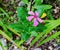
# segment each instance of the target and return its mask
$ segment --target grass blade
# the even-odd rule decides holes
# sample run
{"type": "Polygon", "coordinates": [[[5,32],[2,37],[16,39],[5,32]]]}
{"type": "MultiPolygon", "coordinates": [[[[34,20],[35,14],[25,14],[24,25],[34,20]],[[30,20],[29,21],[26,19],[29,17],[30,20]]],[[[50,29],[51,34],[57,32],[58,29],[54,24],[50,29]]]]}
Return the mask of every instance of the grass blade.
{"type": "Polygon", "coordinates": [[[59,25],[60,25],[60,19],[57,20],[52,22],[51,22],[45,25],[46,27],[47,25],[47,29],[42,32],[34,39],[30,45],[31,46],[37,41],[39,41],[37,40],[43,36],[43,35],[48,34],[51,30],[55,28],[59,25]]]}
{"type": "Polygon", "coordinates": [[[39,42],[41,43],[37,45],[40,46],[45,43],[51,40],[56,38],[56,37],[60,35],[60,31],[58,32],[57,32],[44,40],[45,41],[39,42]]]}

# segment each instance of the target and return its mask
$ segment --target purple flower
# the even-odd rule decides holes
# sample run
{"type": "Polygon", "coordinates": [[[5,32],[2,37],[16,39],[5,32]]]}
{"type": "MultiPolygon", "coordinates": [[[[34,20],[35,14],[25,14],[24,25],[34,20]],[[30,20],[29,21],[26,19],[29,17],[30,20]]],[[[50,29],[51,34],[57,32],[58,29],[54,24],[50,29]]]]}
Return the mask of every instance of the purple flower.
{"type": "Polygon", "coordinates": [[[27,13],[31,15],[32,16],[28,16],[27,19],[28,21],[32,21],[30,20],[34,19],[34,24],[32,25],[37,26],[39,21],[41,23],[44,21],[42,19],[37,16],[39,16],[38,12],[35,12],[35,13],[31,11],[30,11],[27,13]]]}

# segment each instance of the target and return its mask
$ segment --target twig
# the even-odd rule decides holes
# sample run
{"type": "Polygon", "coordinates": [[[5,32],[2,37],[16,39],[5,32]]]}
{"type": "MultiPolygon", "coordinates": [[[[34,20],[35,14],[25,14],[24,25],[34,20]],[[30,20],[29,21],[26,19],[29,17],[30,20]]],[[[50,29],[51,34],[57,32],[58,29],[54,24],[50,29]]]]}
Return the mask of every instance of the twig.
{"type": "Polygon", "coordinates": [[[32,4],[33,0],[30,0],[31,3],[30,8],[30,12],[32,9],[32,4]]]}

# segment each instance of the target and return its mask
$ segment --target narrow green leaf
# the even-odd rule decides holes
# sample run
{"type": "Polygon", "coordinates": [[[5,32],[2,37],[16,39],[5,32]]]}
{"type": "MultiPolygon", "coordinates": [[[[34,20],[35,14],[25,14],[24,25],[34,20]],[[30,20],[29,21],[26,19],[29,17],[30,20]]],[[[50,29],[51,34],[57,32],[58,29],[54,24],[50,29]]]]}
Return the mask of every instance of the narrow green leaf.
{"type": "Polygon", "coordinates": [[[0,20],[0,25],[6,33],[7,35],[7,32],[10,37],[13,35],[7,30],[7,29],[5,25],[6,24],[2,24],[4,23],[0,20]]]}
{"type": "Polygon", "coordinates": [[[12,40],[7,34],[0,30],[0,34],[7,39],[12,42],[12,40]]]}
{"type": "Polygon", "coordinates": [[[19,41],[19,42],[18,46],[22,44],[23,44],[24,40],[23,40],[19,41]]]}
{"type": "Polygon", "coordinates": [[[9,17],[9,16],[0,6],[0,11],[1,11],[5,14],[8,19],[9,17]]]}
{"type": "Polygon", "coordinates": [[[13,29],[7,26],[6,25],[7,29],[8,29],[14,33],[19,36],[22,36],[18,33],[13,29]]]}
{"type": "Polygon", "coordinates": [[[0,34],[5,38],[16,45],[18,48],[21,48],[21,46],[17,46],[19,45],[15,43],[6,33],[0,30],[0,34]]]}
{"type": "Polygon", "coordinates": [[[51,9],[53,7],[50,5],[41,5],[39,6],[35,6],[35,8],[39,9],[48,10],[46,9],[51,9]]]}
{"type": "Polygon", "coordinates": [[[45,43],[51,40],[56,38],[56,37],[60,35],[60,31],[58,32],[57,32],[44,40],[37,45],[40,46],[45,43]]]}
{"type": "Polygon", "coordinates": [[[47,28],[47,29],[42,32],[32,41],[31,46],[40,38],[44,35],[44,37],[53,29],[60,25],[60,19],[57,20],[52,22],[51,22],[45,25],[47,28]]]}

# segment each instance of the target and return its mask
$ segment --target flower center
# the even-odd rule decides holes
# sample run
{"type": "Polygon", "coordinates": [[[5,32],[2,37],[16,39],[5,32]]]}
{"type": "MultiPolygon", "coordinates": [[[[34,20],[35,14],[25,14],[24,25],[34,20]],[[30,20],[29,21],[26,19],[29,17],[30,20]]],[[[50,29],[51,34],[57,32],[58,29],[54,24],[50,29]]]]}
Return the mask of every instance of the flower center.
{"type": "Polygon", "coordinates": [[[35,14],[34,17],[35,18],[39,17],[35,14]]]}

